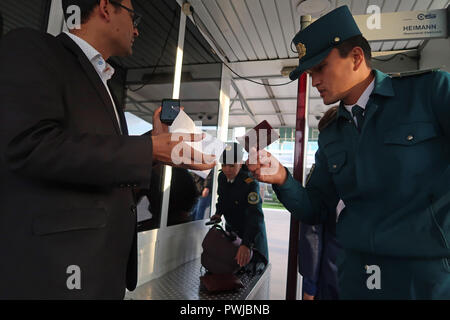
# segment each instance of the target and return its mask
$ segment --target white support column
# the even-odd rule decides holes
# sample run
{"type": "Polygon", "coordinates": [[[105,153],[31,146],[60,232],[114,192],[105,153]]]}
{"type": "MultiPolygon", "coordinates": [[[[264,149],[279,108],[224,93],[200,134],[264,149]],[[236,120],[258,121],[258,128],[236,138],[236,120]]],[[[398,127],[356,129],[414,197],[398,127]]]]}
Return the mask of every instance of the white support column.
{"type": "MultiPolygon", "coordinates": [[[[229,120],[230,100],[231,102],[230,96],[232,77],[231,71],[222,64],[222,72],[220,92],[219,101],[219,105],[218,126],[217,137],[222,141],[227,141],[228,126],[229,120]]],[[[216,209],[215,205],[217,201],[218,173],[218,167],[216,167],[213,183],[212,198],[211,212],[211,216],[215,214],[216,209]]]]}
{"type": "Polygon", "coordinates": [[[180,22],[178,40],[177,54],[176,59],[175,74],[174,79],[173,94],[172,99],[179,99],[181,83],[181,78],[183,62],[184,43],[185,37],[186,20],[186,16],[182,10],[180,10],[180,22]]]}
{"type": "Polygon", "coordinates": [[[47,27],[47,33],[51,34],[55,36],[56,36],[61,33],[63,29],[64,19],[63,11],[62,6],[62,0],[52,0],[49,15],[49,19],[47,27]]]}
{"type": "MultiPolygon", "coordinates": [[[[173,92],[172,99],[179,99],[180,93],[181,82],[181,78],[183,62],[183,56],[185,35],[186,21],[186,16],[180,8],[180,19],[177,51],[175,71],[173,87],[173,92]]],[[[165,166],[164,175],[164,179],[163,200],[161,216],[161,230],[167,227],[168,216],[170,195],[170,190],[172,174],[172,168],[169,166],[165,166]]]]}

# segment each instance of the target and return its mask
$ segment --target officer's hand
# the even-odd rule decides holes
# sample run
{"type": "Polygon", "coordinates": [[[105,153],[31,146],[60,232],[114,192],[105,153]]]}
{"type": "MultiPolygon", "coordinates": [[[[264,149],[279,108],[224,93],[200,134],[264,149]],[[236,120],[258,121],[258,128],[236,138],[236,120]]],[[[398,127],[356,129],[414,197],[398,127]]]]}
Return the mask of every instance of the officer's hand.
{"type": "Polygon", "coordinates": [[[246,265],[250,262],[251,257],[251,253],[250,249],[246,246],[245,245],[241,245],[238,250],[237,254],[235,258],[236,259],[239,266],[242,267],[246,265]]]}
{"type": "Polygon", "coordinates": [[[185,141],[193,142],[200,141],[204,138],[204,134],[177,134],[164,133],[151,137],[153,144],[153,159],[164,164],[188,169],[199,170],[205,170],[212,169],[215,165],[216,157],[213,155],[208,155],[200,153],[184,142],[185,141]]]}
{"type": "Polygon", "coordinates": [[[314,296],[312,296],[306,293],[304,293],[303,296],[303,300],[314,300],[314,296]]]}
{"type": "Polygon", "coordinates": [[[287,178],[286,170],[275,157],[265,150],[261,150],[257,151],[255,147],[250,149],[249,157],[246,163],[248,168],[256,179],[262,182],[279,185],[283,185],[287,178]]]}
{"type": "Polygon", "coordinates": [[[209,195],[209,188],[204,188],[202,192],[202,197],[205,198],[209,195]]]}

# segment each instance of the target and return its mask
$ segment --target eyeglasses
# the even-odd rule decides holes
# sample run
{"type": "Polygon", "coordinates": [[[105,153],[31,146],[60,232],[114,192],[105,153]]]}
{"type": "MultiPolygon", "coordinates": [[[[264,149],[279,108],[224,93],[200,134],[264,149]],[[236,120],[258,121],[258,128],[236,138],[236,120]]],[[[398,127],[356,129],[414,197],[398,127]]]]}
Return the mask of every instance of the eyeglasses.
{"type": "Polygon", "coordinates": [[[109,2],[120,7],[126,10],[131,13],[131,16],[134,28],[137,28],[140,23],[142,19],[142,16],[135,11],[127,7],[116,1],[111,1],[109,2]]]}

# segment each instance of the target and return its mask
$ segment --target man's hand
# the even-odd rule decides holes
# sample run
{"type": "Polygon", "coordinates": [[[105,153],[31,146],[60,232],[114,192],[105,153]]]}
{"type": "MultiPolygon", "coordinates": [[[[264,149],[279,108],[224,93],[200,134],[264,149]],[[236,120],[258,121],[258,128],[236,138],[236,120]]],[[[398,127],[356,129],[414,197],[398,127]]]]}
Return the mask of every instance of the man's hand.
{"type": "Polygon", "coordinates": [[[242,267],[246,265],[250,262],[251,257],[251,253],[250,249],[246,246],[245,245],[241,245],[238,250],[237,254],[235,258],[237,261],[238,265],[242,267]]]}
{"type": "Polygon", "coordinates": [[[279,185],[283,185],[287,178],[287,175],[285,167],[281,165],[279,161],[273,156],[268,152],[264,150],[257,151],[256,148],[250,148],[249,158],[246,163],[248,168],[256,179],[262,182],[279,185]]]}
{"type": "Polygon", "coordinates": [[[156,136],[164,133],[168,133],[169,131],[169,126],[166,124],[162,123],[160,119],[160,116],[162,109],[161,105],[154,113],[153,116],[153,125],[152,136],[156,136]]]}
{"type": "Polygon", "coordinates": [[[315,297],[310,295],[306,293],[304,293],[303,296],[303,300],[314,300],[315,297]]]}
{"type": "Polygon", "coordinates": [[[158,135],[152,135],[153,149],[153,154],[154,160],[161,162],[161,163],[177,167],[196,170],[205,170],[212,169],[215,165],[216,157],[213,155],[206,155],[201,153],[185,143],[185,141],[192,142],[200,141],[204,138],[204,134],[177,134],[163,133],[158,135]]]}

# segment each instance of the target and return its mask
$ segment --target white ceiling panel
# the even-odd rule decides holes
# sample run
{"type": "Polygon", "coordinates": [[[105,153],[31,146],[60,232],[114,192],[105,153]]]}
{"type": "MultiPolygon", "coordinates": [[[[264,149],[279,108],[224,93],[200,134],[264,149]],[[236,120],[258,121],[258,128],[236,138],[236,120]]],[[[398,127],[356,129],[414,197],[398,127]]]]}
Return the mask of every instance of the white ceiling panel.
{"type": "Polygon", "coordinates": [[[205,7],[209,13],[213,18],[218,27],[234,53],[239,60],[248,60],[247,57],[239,43],[228,22],[221,10],[218,6],[215,0],[210,0],[208,1],[202,1],[205,7]]]}
{"type": "Polygon", "coordinates": [[[249,40],[249,37],[235,11],[230,1],[228,0],[218,0],[217,3],[233,31],[234,35],[240,35],[236,39],[240,46],[243,50],[248,58],[247,60],[256,60],[257,58],[255,51],[249,40]]]}
{"type": "Polygon", "coordinates": [[[397,10],[398,12],[405,11],[411,11],[417,0],[401,0],[400,4],[397,10]]]}
{"type": "Polygon", "coordinates": [[[421,1],[417,1],[415,5],[413,10],[417,11],[420,10],[427,10],[431,4],[432,2],[432,0],[419,0],[421,1]]]}
{"type": "Polygon", "coordinates": [[[352,0],[338,0],[336,4],[336,7],[338,7],[346,5],[350,8],[352,8],[352,0]]]}
{"type": "Polygon", "coordinates": [[[295,115],[296,112],[297,102],[296,100],[277,100],[278,104],[282,112],[284,113],[283,116],[284,118],[286,115],[286,113],[295,115]]]}
{"type": "Polygon", "coordinates": [[[353,1],[351,8],[352,13],[355,15],[362,15],[366,14],[367,4],[367,0],[363,1],[353,1]]]}
{"type": "Polygon", "coordinates": [[[291,127],[295,128],[296,124],[296,116],[294,115],[287,115],[289,116],[284,116],[284,117],[286,124],[287,127],[291,127]]]}
{"type": "Polygon", "coordinates": [[[396,12],[400,4],[401,0],[388,0],[390,1],[385,1],[383,6],[382,8],[382,12],[396,12]]]}
{"type": "Polygon", "coordinates": [[[252,127],[254,126],[254,122],[247,116],[238,116],[230,115],[229,120],[229,126],[230,128],[237,127],[252,127]]]}
{"type": "Polygon", "coordinates": [[[266,114],[271,113],[275,114],[274,108],[271,100],[264,100],[260,101],[248,101],[248,104],[253,112],[256,114],[266,114]]]}
{"type": "Polygon", "coordinates": [[[267,91],[266,91],[264,86],[255,84],[251,82],[249,82],[245,80],[234,80],[242,94],[247,98],[253,98],[268,97],[267,91]]]}
{"type": "Polygon", "coordinates": [[[383,42],[370,42],[370,44],[372,51],[380,51],[380,50],[382,46],[383,42]]]}
{"type": "Polygon", "coordinates": [[[270,31],[268,27],[268,24],[265,18],[264,13],[259,0],[242,0],[245,1],[250,9],[251,14],[257,30],[262,41],[264,47],[269,59],[275,59],[278,57],[270,31]]]}
{"type": "Polygon", "coordinates": [[[393,50],[401,50],[405,49],[408,43],[407,39],[402,41],[396,41],[395,45],[394,46],[393,50]]]}
{"type": "Polygon", "coordinates": [[[287,58],[288,54],[285,37],[286,37],[281,27],[281,22],[279,13],[276,5],[275,4],[274,0],[260,0],[267,23],[274,43],[278,58],[287,58]]]}
{"type": "Polygon", "coordinates": [[[199,17],[207,29],[211,34],[213,38],[231,61],[236,61],[237,59],[236,55],[235,55],[230,46],[217,25],[213,17],[209,13],[203,4],[202,0],[190,0],[190,2],[193,6],[195,8],[195,12],[199,17]]]}
{"type": "MultiPolygon", "coordinates": [[[[298,61],[295,59],[268,69],[267,65],[279,59],[295,58],[297,55],[290,48],[291,41],[300,28],[300,13],[296,11],[300,0],[190,0],[197,14],[219,47],[226,55],[230,62],[239,62],[231,65],[234,70],[243,76],[251,77],[254,81],[262,82],[261,76],[265,74],[270,84],[288,83],[288,78],[273,78],[279,75],[282,68],[294,66],[298,61]]],[[[366,14],[368,5],[378,5],[384,13],[389,12],[442,9],[450,4],[450,0],[329,0],[331,5],[328,11],[319,15],[323,15],[339,6],[347,5],[354,15],[366,14]]],[[[268,99],[268,94],[265,87],[242,79],[234,79],[236,84],[252,110],[257,116],[257,121],[266,119],[275,126],[280,126],[280,121],[275,112],[272,100],[268,99]],[[274,115],[264,116],[258,114],[272,113],[274,115]]],[[[282,114],[283,119],[288,126],[295,126],[296,99],[287,99],[297,97],[298,81],[282,86],[272,86],[271,89],[282,114]]],[[[370,43],[372,51],[387,51],[419,48],[423,40],[403,41],[375,41],[370,43]]],[[[322,115],[329,107],[323,105],[317,89],[310,87],[310,111],[313,115],[311,122],[317,123],[315,117],[322,115]]],[[[229,123],[233,126],[255,126],[250,116],[231,115],[229,123]]],[[[239,101],[234,101],[231,113],[245,113],[239,101]]],[[[232,88],[229,95],[233,100],[236,96],[236,91],[232,88]]]]}
{"type": "Polygon", "coordinates": [[[256,119],[258,123],[261,122],[265,120],[269,122],[269,124],[273,127],[278,127],[280,126],[280,122],[277,116],[276,115],[270,116],[265,116],[267,115],[261,116],[256,115],[256,119]]]}
{"type": "Polygon", "coordinates": [[[381,48],[381,51],[389,51],[393,50],[395,43],[395,41],[386,41],[384,42],[383,43],[383,44],[381,48]]]}
{"type": "Polygon", "coordinates": [[[272,91],[273,91],[276,97],[283,97],[283,98],[287,97],[291,97],[296,96],[296,94],[298,90],[298,81],[295,81],[291,83],[291,84],[283,86],[272,87],[272,91]]]}
{"type": "Polygon", "coordinates": [[[291,42],[297,32],[295,28],[294,21],[293,13],[291,7],[291,2],[288,0],[278,1],[275,2],[278,9],[279,15],[281,20],[281,24],[283,32],[283,35],[285,35],[286,46],[287,48],[287,52],[290,57],[298,57],[298,53],[291,51],[291,42]]]}
{"type": "Polygon", "coordinates": [[[231,3],[235,10],[236,14],[237,14],[242,25],[256,54],[257,58],[260,60],[267,59],[268,57],[257,30],[254,23],[253,18],[248,9],[246,1],[240,0],[231,0],[231,3]]]}
{"type": "Polygon", "coordinates": [[[444,8],[450,3],[450,1],[446,0],[433,0],[431,6],[430,5],[429,10],[432,10],[444,8]]]}

